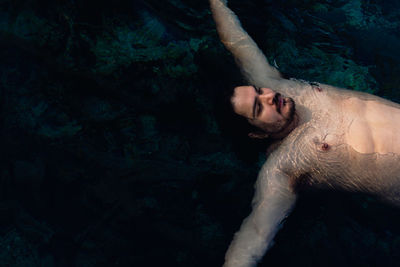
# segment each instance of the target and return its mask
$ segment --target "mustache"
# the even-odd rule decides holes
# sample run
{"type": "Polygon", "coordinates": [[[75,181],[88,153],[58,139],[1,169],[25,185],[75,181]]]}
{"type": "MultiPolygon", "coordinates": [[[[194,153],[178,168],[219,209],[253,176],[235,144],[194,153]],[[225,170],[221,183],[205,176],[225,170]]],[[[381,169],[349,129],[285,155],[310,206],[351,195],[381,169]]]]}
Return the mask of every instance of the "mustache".
{"type": "Polygon", "coordinates": [[[276,93],[273,100],[274,103],[277,104],[279,103],[279,99],[281,96],[281,94],[280,93],[276,93]]]}
{"type": "Polygon", "coordinates": [[[281,94],[280,93],[276,93],[273,99],[274,104],[278,107],[277,108],[278,113],[280,113],[280,109],[279,100],[281,98],[281,94]]]}

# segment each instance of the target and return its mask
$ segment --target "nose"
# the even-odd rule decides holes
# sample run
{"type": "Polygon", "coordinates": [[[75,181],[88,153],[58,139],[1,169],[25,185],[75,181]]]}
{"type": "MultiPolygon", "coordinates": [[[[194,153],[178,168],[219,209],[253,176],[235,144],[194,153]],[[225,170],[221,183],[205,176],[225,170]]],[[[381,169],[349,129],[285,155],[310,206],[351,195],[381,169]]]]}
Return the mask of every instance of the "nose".
{"type": "Polygon", "coordinates": [[[265,104],[272,105],[274,104],[274,100],[273,102],[276,93],[272,91],[271,92],[267,92],[263,91],[259,96],[258,94],[259,101],[265,104]]]}

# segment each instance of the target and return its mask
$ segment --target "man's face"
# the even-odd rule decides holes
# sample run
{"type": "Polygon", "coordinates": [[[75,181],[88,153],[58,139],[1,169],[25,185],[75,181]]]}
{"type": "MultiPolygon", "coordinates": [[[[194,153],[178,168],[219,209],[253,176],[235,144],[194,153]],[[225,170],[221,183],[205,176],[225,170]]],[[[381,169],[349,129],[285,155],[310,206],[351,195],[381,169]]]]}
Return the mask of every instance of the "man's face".
{"type": "Polygon", "coordinates": [[[235,88],[231,101],[235,112],[240,115],[246,117],[251,124],[261,129],[267,133],[278,133],[284,130],[292,121],[294,116],[295,106],[294,101],[290,98],[284,97],[269,88],[258,88],[251,86],[241,86],[235,88]]]}

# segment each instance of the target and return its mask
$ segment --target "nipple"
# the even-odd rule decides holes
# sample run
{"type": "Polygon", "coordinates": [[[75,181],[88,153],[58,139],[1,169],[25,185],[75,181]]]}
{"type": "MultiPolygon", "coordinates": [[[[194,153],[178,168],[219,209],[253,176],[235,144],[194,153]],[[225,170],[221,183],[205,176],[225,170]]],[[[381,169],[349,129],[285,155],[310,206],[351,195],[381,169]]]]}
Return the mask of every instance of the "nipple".
{"type": "Polygon", "coordinates": [[[330,147],[329,144],[325,143],[322,143],[321,148],[323,151],[327,151],[330,147]]]}
{"type": "Polygon", "coordinates": [[[309,82],[309,84],[319,92],[322,92],[322,88],[320,86],[318,82],[309,82]]]}
{"type": "Polygon", "coordinates": [[[315,144],[317,149],[320,151],[324,151],[324,152],[328,151],[331,147],[325,140],[322,141],[322,143],[318,137],[314,137],[313,140],[314,144],[315,144]]]}

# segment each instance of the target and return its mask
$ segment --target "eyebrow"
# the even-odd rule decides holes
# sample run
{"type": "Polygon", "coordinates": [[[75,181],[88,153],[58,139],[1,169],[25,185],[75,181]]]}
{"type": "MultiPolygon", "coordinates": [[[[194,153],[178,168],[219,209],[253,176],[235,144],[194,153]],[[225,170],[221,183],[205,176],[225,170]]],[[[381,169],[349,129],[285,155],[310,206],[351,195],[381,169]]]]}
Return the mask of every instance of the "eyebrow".
{"type": "MultiPolygon", "coordinates": [[[[253,109],[252,115],[253,119],[255,119],[256,111],[256,109],[258,101],[258,97],[256,96],[254,100],[253,109]]],[[[253,86],[253,87],[257,95],[259,95],[260,89],[260,88],[254,85],[253,86]]]]}

